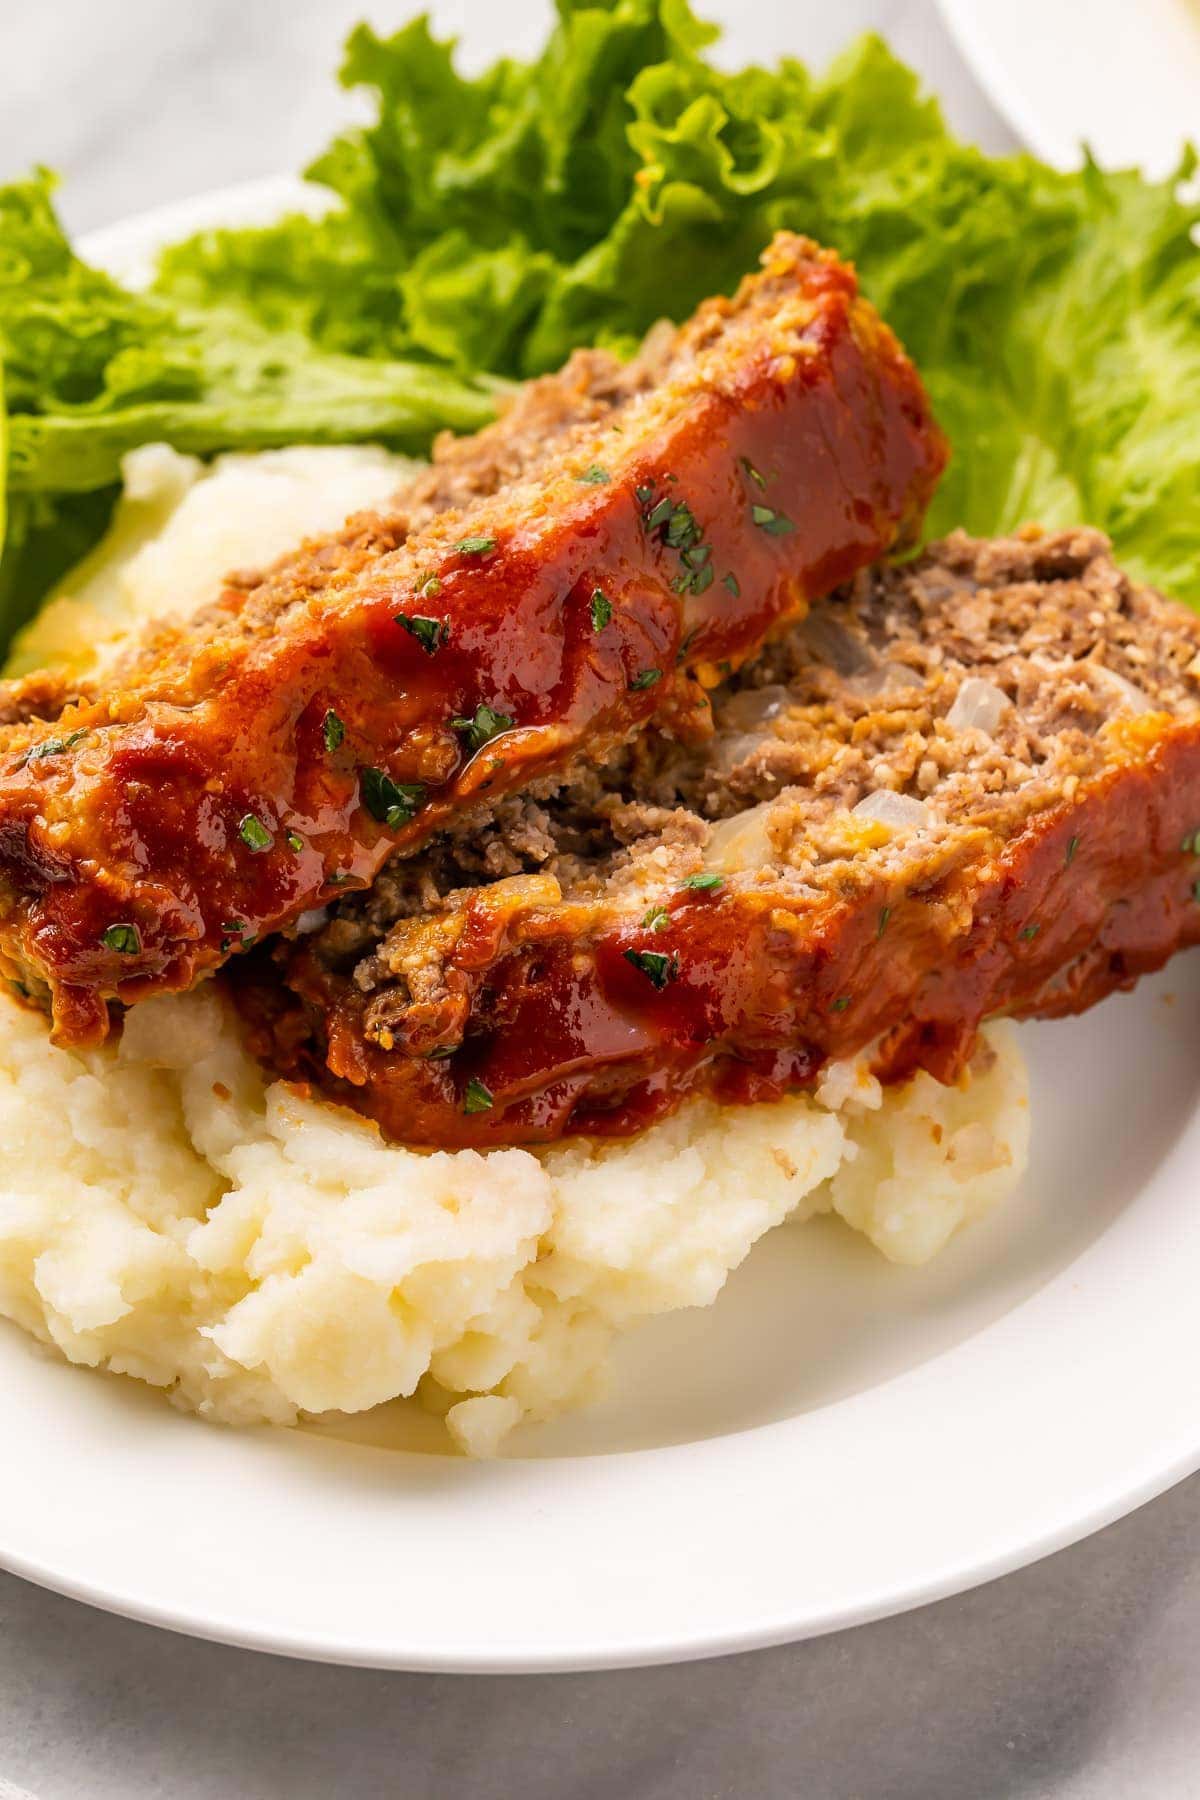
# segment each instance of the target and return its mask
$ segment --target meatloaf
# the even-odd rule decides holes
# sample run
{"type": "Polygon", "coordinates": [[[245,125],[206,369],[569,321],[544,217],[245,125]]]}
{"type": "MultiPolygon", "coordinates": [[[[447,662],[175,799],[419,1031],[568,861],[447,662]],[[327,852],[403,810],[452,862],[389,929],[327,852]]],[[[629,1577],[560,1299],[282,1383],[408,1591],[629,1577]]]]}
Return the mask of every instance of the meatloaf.
{"type": "Polygon", "coordinates": [[[264,1059],[378,1120],[390,1135],[429,1146],[549,1140],[567,1131],[628,1133],[698,1089],[742,1101],[813,1084],[826,1060],[871,1047],[877,1073],[895,1079],[919,1065],[950,1081],[969,1058],[980,1021],[995,1013],[1047,1016],[1079,1011],[1200,938],[1200,620],[1120,573],[1102,536],[1084,530],[983,542],[956,534],[910,565],[864,571],[710,693],[711,725],[703,745],[651,728],[609,758],[466,817],[420,855],[390,862],[369,894],[344,899],[302,921],[302,933],[243,964],[239,994],[264,1059]]]}
{"type": "Polygon", "coordinates": [[[579,358],[478,439],[442,452],[438,470],[383,518],[362,518],[330,542],[313,542],[261,579],[243,574],[202,617],[134,654],[98,691],[0,694],[0,916],[0,974],[52,1009],[59,1042],[85,1044],[106,1036],[112,1003],[190,985],[251,940],[279,929],[348,886],[365,886],[397,851],[410,851],[480,800],[524,789],[586,752],[599,757],[654,715],[670,718],[679,737],[705,730],[704,677],[754,651],[770,628],[916,532],[946,454],[915,371],[837,258],[796,237],[780,236],[733,300],[714,300],[625,378],[603,359],[579,358]]]}

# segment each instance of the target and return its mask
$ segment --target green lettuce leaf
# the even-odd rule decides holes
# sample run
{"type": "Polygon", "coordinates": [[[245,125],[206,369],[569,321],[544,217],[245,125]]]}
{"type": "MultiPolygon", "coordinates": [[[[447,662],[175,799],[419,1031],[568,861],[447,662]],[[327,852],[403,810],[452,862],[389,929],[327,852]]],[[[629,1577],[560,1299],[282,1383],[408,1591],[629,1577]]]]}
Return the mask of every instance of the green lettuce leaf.
{"type": "Polygon", "coordinates": [[[998,533],[1031,519],[1100,524],[1133,570],[1200,606],[1200,511],[1193,493],[1200,453],[1200,254],[1192,235],[1200,209],[1180,199],[1178,180],[1152,184],[1131,173],[1056,173],[1026,156],[992,160],[956,140],[914,76],[876,37],[864,38],[818,79],[797,61],[727,73],[703,56],[713,35],[680,0],[559,0],[557,24],[540,58],[524,66],[509,60],[468,79],[421,19],[388,38],[361,25],[350,38],[341,79],[374,92],[375,122],[339,137],[308,173],[336,194],[340,208],[318,224],[295,218],[266,231],[211,234],[173,251],[163,263],[164,290],[210,304],[233,296],[265,322],[309,332],[325,349],[375,357],[424,356],[462,368],[524,377],[557,366],[577,344],[601,342],[627,349],[659,316],[682,317],[708,292],[731,289],[778,227],[805,231],[856,261],[863,285],[919,362],[955,451],[929,526],[998,533]]]}
{"type": "Polygon", "coordinates": [[[125,452],[147,441],[161,441],[200,455],[297,443],[376,441],[400,448],[423,449],[440,428],[473,431],[494,415],[497,385],[491,378],[466,377],[425,360],[369,360],[324,347],[311,331],[270,324],[246,307],[132,293],[75,257],[53,211],[51,177],[42,172],[0,189],[0,409],[0,640],[6,641],[57,579],[96,541],[108,522],[125,452]]]}
{"type": "Polygon", "coordinates": [[[296,215],[264,230],[206,232],[166,253],[152,293],[132,294],[75,258],[55,219],[48,176],[0,188],[0,355],[5,393],[7,527],[0,567],[0,639],[105,523],[125,450],[154,437],[203,455],[225,448],[365,439],[416,449],[440,426],[473,430],[494,408],[495,380],[551,370],[581,343],[630,349],[658,317],[682,318],[709,292],[731,290],[779,227],[807,232],[856,262],[863,285],[918,361],[955,452],[929,524],[995,534],[1031,519],[1101,525],[1133,571],[1200,607],[1200,251],[1195,240],[1200,204],[1184,201],[1179,179],[1152,184],[1129,172],[1056,173],[1027,156],[991,159],[956,139],[912,72],[868,36],[819,77],[794,60],[729,72],[705,55],[716,34],[680,0],[557,0],[557,22],[540,57],[465,76],[422,18],[388,37],[360,25],[348,41],[341,80],[373,95],[373,122],[340,136],[308,171],[332,202],[324,217],[296,215]]]}

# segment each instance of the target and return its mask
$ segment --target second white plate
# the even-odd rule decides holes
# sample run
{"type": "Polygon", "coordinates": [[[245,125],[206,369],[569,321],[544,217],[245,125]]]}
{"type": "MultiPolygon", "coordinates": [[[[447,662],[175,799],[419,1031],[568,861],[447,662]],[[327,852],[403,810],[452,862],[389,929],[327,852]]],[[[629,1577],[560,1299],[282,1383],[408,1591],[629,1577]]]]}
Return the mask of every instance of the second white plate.
{"type": "Polygon", "coordinates": [[[1057,167],[1077,167],[1085,144],[1105,167],[1136,166],[1159,178],[1176,168],[1185,140],[1200,140],[1200,7],[1195,0],[1034,0],[939,0],[946,22],[988,96],[1029,147],[1057,167]]]}

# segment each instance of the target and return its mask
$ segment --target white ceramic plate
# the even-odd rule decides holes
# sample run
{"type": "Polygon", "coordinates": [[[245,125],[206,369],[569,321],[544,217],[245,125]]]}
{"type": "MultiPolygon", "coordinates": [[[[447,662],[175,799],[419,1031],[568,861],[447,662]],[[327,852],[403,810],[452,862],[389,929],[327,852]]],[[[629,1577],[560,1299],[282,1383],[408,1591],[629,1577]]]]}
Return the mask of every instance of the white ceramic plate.
{"type": "MultiPolygon", "coordinates": [[[[525,1456],[487,1466],[404,1448],[407,1420],[347,1424],[344,1432],[220,1431],[176,1414],[147,1390],[54,1362],[12,1328],[0,1326],[0,1564],[76,1597],[178,1630],[302,1656],[401,1668],[507,1671],[593,1667],[687,1658],[793,1639],[910,1607],[1007,1571],[1103,1525],[1200,1464],[1200,960],[1194,956],[1081,1021],[1025,1029],[1036,1103],[1033,1169],[1020,1195],[920,1272],[895,1269],[833,1222],[780,1230],[757,1249],[713,1309],[657,1322],[626,1344],[616,1394],[605,1406],[522,1439],[525,1456]]],[[[88,241],[84,252],[130,276],[164,240],[205,224],[268,218],[298,198],[295,184],[271,182],[158,213],[88,241]]]]}
{"type": "Polygon", "coordinates": [[[1047,161],[1064,168],[1077,166],[1084,143],[1104,166],[1137,166],[1158,177],[1175,168],[1185,140],[1200,141],[1200,0],[940,0],[942,12],[959,46],[994,104],[1029,146],[1047,161]]]}

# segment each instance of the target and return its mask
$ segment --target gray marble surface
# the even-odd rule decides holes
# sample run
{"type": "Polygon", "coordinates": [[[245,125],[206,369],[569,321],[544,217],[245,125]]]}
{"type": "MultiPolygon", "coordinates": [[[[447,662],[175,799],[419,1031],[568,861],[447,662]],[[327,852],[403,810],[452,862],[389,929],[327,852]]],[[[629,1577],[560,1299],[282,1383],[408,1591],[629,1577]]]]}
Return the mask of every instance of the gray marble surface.
{"type": "MultiPolygon", "coordinates": [[[[194,1642],[103,1615],[0,1574],[0,1797],[15,1783],[44,1800],[296,1800],[404,1795],[406,1800],[708,1799],[803,1796],[803,1800],[1172,1800],[1200,1793],[1200,1477],[1076,1548],[962,1598],[809,1644],[712,1663],[616,1674],[543,1678],[407,1677],[310,1666],[194,1642]]],[[[64,214],[77,231],[213,186],[299,166],[351,109],[328,77],[345,27],[361,13],[395,24],[409,7],[341,0],[45,0],[35,6],[0,0],[0,179],[39,159],[62,171],[64,214]]],[[[735,48],[764,57],[787,44],[819,62],[862,25],[879,25],[940,91],[954,124],[993,149],[1013,141],[963,67],[927,0],[782,0],[754,10],[754,39],[735,48]]],[[[537,0],[443,0],[439,20],[526,49],[537,39],[544,10],[537,0]]],[[[744,24],[746,7],[714,0],[705,10],[744,24]]]]}

